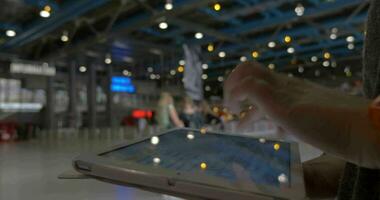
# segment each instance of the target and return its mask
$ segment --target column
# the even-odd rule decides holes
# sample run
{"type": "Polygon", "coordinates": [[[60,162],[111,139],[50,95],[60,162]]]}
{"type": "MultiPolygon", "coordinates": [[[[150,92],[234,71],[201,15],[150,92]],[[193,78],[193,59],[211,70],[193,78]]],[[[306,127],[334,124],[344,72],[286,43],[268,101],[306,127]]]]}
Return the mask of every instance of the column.
{"type": "Polygon", "coordinates": [[[88,94],[87,99],[88,109],[87,116],[88,128],[92,129],[96,128],[96,65],[94,64],[89,64],[88,69],[88,83],[87,92],[88,94]]]}
{"type": "Polygon", "coordinates": [[[77,89],[76,91],[77,86],[76,79],[76,75],[77,67],[75,62],[71,62],[69,67],[68,80],[69,100],[69,108],[68,112],[69,122],[69,127],[72,128],[77,128],[78,123],[77,120],[79,120],[77,116],[78,116],[77,103],[77,89]]]}
{"type": "Polygon", "coordinates": [[[55,114],[54,110],[55,106],[55,102],[54,83],[54,77],[47,77],[46,80],[46,102],[44,115],[45,119],[45,128],[49,130],[52,130],[56,128],[55,125],[55,114]]]}
{"type": "Polygon", "coordinates": [[[108,65],[106,66],[107,70],[107,79],[105,88],[107,97],[107,100],[106,111],[108,123],[110,127],[114,127],[115,123],[114,125],[113,108],[113,94],[110,88],[111,84],[111,81],[113,72],[112,65],[108,65]]]}

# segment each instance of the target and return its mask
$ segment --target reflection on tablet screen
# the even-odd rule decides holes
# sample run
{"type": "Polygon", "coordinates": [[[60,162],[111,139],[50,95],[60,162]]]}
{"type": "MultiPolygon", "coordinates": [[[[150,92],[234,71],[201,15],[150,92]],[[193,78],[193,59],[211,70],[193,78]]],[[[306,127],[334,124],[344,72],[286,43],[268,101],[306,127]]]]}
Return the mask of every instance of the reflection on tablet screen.
{"type": "Polygon", "coordinates": [[[160,135],[159,137],[155,136],[147,140],[100,155],[115,159],[135,162],[145,165],[152,165],[181,172],[195,172],[226,179],[230,181],[235,181],[239,178],[236,172],[236,166],[244,170],[244,174],[248,174],[250,180],[256,184],[263,185],[268,185],[278,187],[281,185],[289,186],[290,164],[290,144],[281,142],[267,141],[264,139],[259,139],[206,133],[203,131],[200,132],[183,130],[178,130],[173,133],[160,135]]]}

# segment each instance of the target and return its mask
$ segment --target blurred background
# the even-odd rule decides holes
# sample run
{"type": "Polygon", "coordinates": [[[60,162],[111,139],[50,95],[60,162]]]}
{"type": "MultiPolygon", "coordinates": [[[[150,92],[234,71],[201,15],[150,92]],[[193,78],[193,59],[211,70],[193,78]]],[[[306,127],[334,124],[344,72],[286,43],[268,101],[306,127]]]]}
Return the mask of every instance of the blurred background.
{"type": "MultiPolygon", "coordinates": [[[[27,146],[37,150],[34,155],[44,164],[44,150],[58,151],[52,145],[66,153],[62,158],[69,169],[71,157],[81,151],[95,148],[100,144],[112,143],[149,135],[168,128],[184,126],[254,136],[287,139],[270,121],[262,120],[252,124],[249,130],[240,131],[235,128],[239,116],[232,116],[222,105],[223,95],[222,90],[223,82],[236,65],[245,61],[258,61],[271,70],[284,73],[291,77],[303,78],[354,95],[362,95],[361,67],[365,24],[369,3],[365,0],[143,0],[0,0],[0,157],[13,159],[29,151],[19,150],[27,146]]],[[[305,144],[301,153],[305,160],[319,154],[319,151],[305,144]]],[[[1,166],[8,171],[21,163],[15,160],[1,166]]],[[[16,192],[2,197],[7,200],[22,194],[16,192]]],[[[58,160],[52,174],[63,170],[58,160]]],[[[9,181],[5,176],[0,177],[2,185],[9,181]]],[[[0,186],[0,196],[5,195],[0,186]]],[[[39,175],[33,178],[38,179],[45,176],[39,175]]],[[[24,183],[24,179],[20,177],[19,183],[24,183]]]]}

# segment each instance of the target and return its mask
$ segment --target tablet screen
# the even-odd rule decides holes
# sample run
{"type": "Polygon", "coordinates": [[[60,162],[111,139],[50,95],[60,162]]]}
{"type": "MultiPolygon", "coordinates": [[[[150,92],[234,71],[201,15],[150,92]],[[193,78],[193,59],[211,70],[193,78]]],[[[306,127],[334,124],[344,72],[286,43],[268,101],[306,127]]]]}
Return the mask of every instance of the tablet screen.
{"type": "Polygon", "coordinates": [[[193,131],[183,130],[177,130],[158,136],[154,136],[150,139],[103,154],[101,156],[119,160],[135,162],[145,165],[151,165],[181,172],[195,172],[226,179],[229,181],[235,181],[243,176],[256,184],[264,185],[268,185],[276,187],[283,186],[289,186],[290,170],[290,144],[286,143],[245,137],[224,135],[193,131]]]}

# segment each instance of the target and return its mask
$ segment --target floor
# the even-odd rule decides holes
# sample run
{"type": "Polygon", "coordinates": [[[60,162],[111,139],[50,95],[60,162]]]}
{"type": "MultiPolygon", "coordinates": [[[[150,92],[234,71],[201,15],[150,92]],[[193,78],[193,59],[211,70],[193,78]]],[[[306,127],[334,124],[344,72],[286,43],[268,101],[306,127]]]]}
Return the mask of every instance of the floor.
{"type": "Polygon", "coordinates": [[[63,180],[56,178],[59,174],[71,168],[71,159],[81,152],[95,150],[134,138],[130,135],[118,134],[110,134],[94,136],[90,136],[66,135],[63,133],[55,137],[45,137],[41,139],[26,142],[8,143],[4,143],[0,144],[0,200],[16,200],[20,199],[37,200],[59,200],[76,199],[85,200],[89,199],[94,200],[115,199],[141,199],[148,200],[171,199],[164,195],[147,192],[131,188],[113,185],[90,179],[78,180],[63,180]]]}
{"type": "MultiPolygon", "coordinates": [[[[111,133],[110,131],[100,134],[101,130],[93,134],[89,134],[89,132],[61,132],[53,134],[43,134],[37,139],[25,142],[7,143],[0,143],[0,200],[16,200],[20,199],[37,200],[57,200],[78,199],[83,200],[124,199],[143,199],[145,200],[176,199],[168,196],[144,191],[137,189],[114,185],[90,179],[78,180],[62,180],[57,178],[58,175],[71,168],[71,159],[82,152],[93,151],[99,149],[138,137],[136,133],[129,133],[122,131],[111,133]]],[[[313,152],[307,146],[301,151],[307,151],[309,156],[315,156],[313,152]]]]}

